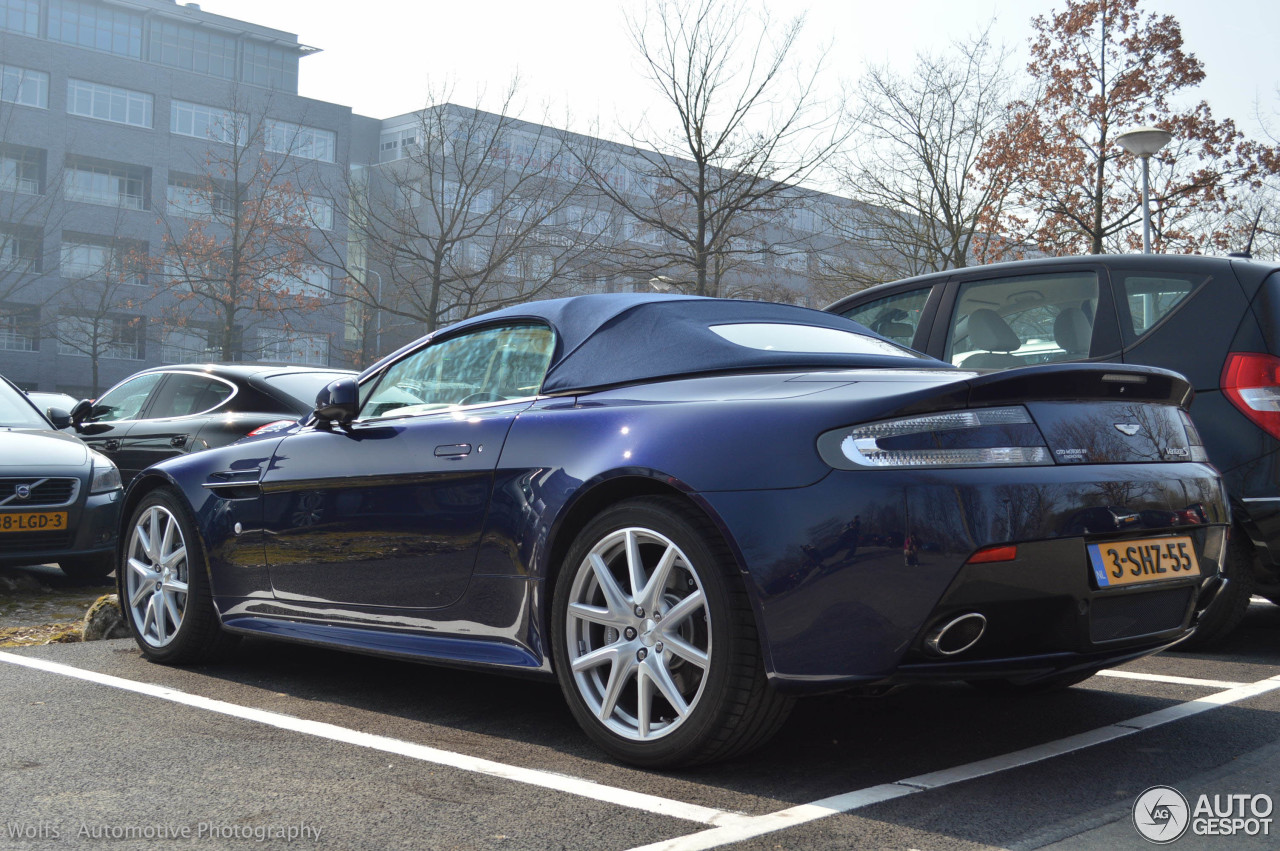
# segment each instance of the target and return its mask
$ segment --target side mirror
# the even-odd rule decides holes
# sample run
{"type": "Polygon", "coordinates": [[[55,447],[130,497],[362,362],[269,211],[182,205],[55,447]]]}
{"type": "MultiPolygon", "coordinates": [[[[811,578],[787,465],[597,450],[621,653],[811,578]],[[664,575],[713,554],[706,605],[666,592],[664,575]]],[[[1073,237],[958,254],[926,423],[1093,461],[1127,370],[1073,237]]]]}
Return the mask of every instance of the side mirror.
{"type": "Polygon", "coordinates": [[[76,403],[69,414],[70,424],[74,426],[78,430],[83,422],[90,416],[93,406],[93,400],[83,399],[76,403]]]}
{"type": "Polygon", "coordinates": [[[342,378],[328,384],[317,395],[313,413],[318,425],[324,427],[336,422],[340,427],[348,424],[358,415],[359,405],[359,384],[354,378],[342,378]]]}
{"type": "Polygon", "coordinates": [[[55,429],[60,430],[68,428],[72,423],[72,416],[64,410],[59,408],[50,407],[45,412],[47,417],[55,429]]]}

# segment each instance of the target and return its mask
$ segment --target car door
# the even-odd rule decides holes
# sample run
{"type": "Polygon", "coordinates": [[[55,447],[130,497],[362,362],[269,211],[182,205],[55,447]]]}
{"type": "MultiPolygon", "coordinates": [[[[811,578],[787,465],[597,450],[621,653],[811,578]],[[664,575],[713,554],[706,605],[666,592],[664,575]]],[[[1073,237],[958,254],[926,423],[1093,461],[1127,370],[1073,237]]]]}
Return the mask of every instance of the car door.
{"type": "Polygon", "coordinates": [[[995,274],[976,272],[955,277],[943,302],[927,348],[929,354],[959,366],[977,369],[1002,369],[1041,363],[1120,359],[1120,344],[1113,300],[1105,268],[1097,264],[1063,264],[995,274]]]}
{"type": "Polygon", "coordinates": [[[228,381],[203,373],[172,370],[163,385],[156,389],[143,418],[137,420],[121,441],[121,456],[131,469],[138,471],[161,461],[190,451],[201,428],[215,411],[236,394],[236,386],[228,381]]]}
{"type": "Polygon", "coordinates": [[[79,437],[92,448],[108,456],[119,468],[123,479],[126,483],[142,468],[137,466],[138,460],[126,451],[125,439],[145,414],[153,395],[162,384],[166,376],[162,371],[136,375],[117,385],[95,400],[88,413],[75,427],[79,437]]]}
{"type": "Polygon", "coordinates": [[[487,512],[496,464],[511,424],[539,393],[555,340],[545,325],[512,324],[485,327],[432,343],[405,356],[362,384],[360,416],[347,427],[311,428],[282,440],[262,481],[269,572],[275,596],[295,609],[331,610],[334,605],[367,610],[440,608],[458,600],[469,582],[487,512]]]}

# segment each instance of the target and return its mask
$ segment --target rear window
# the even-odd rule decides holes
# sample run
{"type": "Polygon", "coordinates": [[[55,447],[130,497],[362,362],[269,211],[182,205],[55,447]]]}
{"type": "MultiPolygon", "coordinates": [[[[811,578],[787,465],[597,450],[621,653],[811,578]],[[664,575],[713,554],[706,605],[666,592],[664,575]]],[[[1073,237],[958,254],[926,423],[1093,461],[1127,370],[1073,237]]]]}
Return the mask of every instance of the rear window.
{"type": "Polygon", "coordinates": [[[848,354],[881,355],[921,359],[927,357],[888,341],[841,329],[778,323],[740,323],[709,326],[711,330],[724,339],[739,346],[765,351],[798,352],[820,354],[848,354]]]}
{"type": "Polygon", "coordinates": [[[325,372],[302,372],[274,374],[263,378],[265,383],[299,402],[304,409],[313,405],[317,395],[322,388],[335,380],[346,377],[354,377],[349,372],[325,372]]]}

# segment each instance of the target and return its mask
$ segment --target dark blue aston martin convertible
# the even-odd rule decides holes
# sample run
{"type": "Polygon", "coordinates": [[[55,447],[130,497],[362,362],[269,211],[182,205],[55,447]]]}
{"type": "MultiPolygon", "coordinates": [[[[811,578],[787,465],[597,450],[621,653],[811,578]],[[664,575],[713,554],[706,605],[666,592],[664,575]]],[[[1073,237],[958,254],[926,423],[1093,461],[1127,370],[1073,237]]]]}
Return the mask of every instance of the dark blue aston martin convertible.
{"type": "Polygon", "coordinates": [[[355,379],[339,379],[321,393],[313,416],[299,428],[164,462],[143,472],[127,491],[118,575],[132,630],[145,655],[160,662],[190,663],[220,652],[238,635],[260,635],[369,653],[555,675],[582,728],[610,754],[639,765],[672,766],[724,758],[761,744],[782,723],[797,693],[944,679],[1028,689],[1068,685],[1106,667],[1161,649],[1189,635],[1219,588],[1227,518],[1220,483],[1186,414],[1191,388],[1174,372],[1116,364],[1045,365],[980,375],[919,355],[838,316],[785,305],[653,295],[614,295],[533,303],[464,321],[396,352],[355,379]]]}

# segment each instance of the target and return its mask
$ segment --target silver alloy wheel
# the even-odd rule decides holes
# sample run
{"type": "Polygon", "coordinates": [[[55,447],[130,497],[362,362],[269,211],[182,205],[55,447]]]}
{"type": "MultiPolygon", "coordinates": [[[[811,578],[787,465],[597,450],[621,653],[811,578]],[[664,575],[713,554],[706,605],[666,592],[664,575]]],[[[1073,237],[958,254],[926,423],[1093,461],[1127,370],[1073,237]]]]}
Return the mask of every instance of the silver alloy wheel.
{"type": "Polygon", "coordinates": [[[186,609],[188,592],[188,564],[186,546],[177,518],[162,505],[152,505],[139,516],[130,536],[127,552],[126,581],[127,606],[138,633],[147,644],[153,647],[167,646],[179,632],[186,609]]]}
{"type": "Polygon", "coordinates": [[[595,717],[613,733],[633,741],[652,741],[671,733],[690,717],[702,696],[712,652],[710,615],[702,582],[694,565],[668,537],[650,529],[631,527],[612,532],[596,543],[577,568],[570,592],[565,625],[568,651],[575,688],[595,717]]]}

